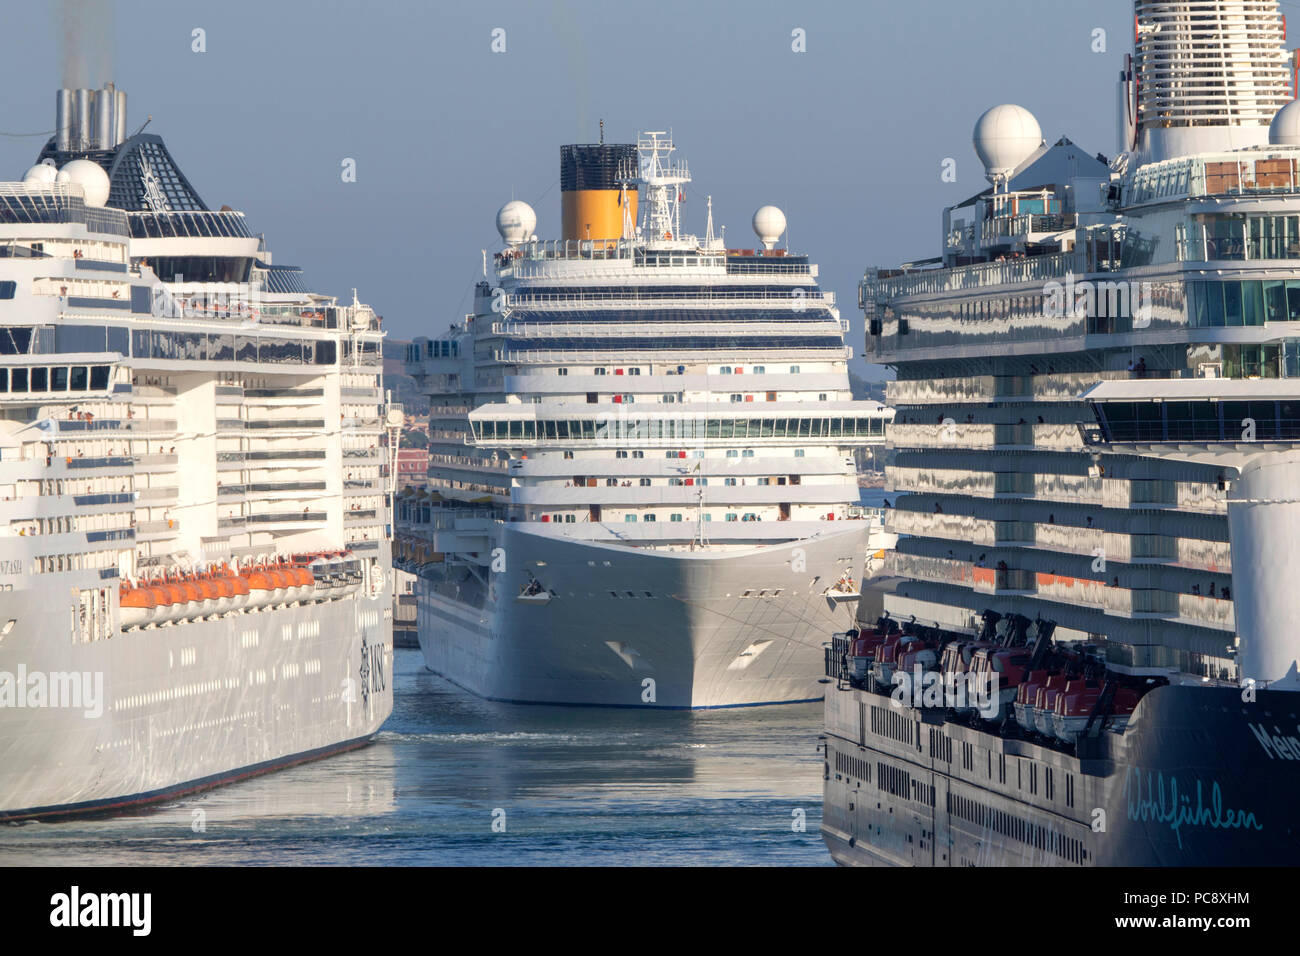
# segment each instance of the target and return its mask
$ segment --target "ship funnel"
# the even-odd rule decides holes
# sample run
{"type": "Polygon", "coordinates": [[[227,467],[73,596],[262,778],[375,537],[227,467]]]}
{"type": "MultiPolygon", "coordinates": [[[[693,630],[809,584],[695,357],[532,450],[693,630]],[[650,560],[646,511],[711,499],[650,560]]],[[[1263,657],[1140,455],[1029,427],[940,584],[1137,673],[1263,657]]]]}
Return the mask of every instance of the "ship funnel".
{"type": "MultiPolygon", "coordinates": [[[[623,236],[625,216],[623,204],[624,184],[637,178],[639,171],[638,151],[634,144],[594,144],[561,146],[562,239],[616,242],[623,236]]],[[[637,207],[636,186],[627,187],[627,218],[635,224],[637,207]]]]}
{"type": "Polygon", "coordinates": [[[1136,102],[1136,137],[1141,160],[1148,163],[1187,155],[1267,145],[1269,123],[1291,97],[1292,79],[1283,18],[1277,0],[1135,0],[1136,28],[1133,80],[1136,102]]]}
{"type": "Polygon", "coordinates": [[[66,152],[70,150],[75,118],[73,96],[72,91],[68,89],[59,89],[56,96],[56,146],[59,152],[66,152]]]}
{"type": "Polygon", "coordinates": [[[127,138],[126,93],[118,90],[110,81],[101,90],[81,89],[59,89],[56,95],[56,147],[61,152],[82,152],[94,150],[112,150],[127,138]]]}

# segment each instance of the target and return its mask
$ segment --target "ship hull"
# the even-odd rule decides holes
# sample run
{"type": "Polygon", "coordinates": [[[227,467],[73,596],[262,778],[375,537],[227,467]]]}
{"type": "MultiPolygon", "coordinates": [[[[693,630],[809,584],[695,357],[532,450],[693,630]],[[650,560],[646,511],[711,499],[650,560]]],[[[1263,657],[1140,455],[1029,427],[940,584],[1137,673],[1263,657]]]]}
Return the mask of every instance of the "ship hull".
{"type": "Polygon", "coordinates": [[[506,523],[498,543],[511,566],[493,575],[480,603],[456,599],[455,585],[464,593],[485,589],[471,569],[447,571],[453,590],[422,580],[419,590],[419,639],[428,668],[482,697],[509,701],[557,704],[676,708],[732,707],[821,699],[824,634],[850,624],[855,604],[830,601],[824,593],[845,567],[852,567],[854,581],[861,575],[868,530],[856,522],[840,531],[767,547],[726,552],[650,550],[588,543],[535,533],[506,523]],[[533,573],[551,597],[543,602],[519,598],[517,586],[524,569],[533,573]]]}
{"type": "Polygon", "coordinates": [[[1244,702],[1238,688],[1194,686],[1161,686],[1145,695],[1124,734],[1105,732],[1079,756],[1026,740],[1005,737],[942,718],[942,712],[910,708],[863,690],[833,690],[826,697],[827,744],[822,835],[834,859],[842,865],[1221,866],[1294,865],[1300,854],[1295,796],[1300,790],[1300,695],[1285,691],[1261,691],[1256,701],[1244,702]]]}
{"type": "Polygon", "coordinates": [[[163,800],[362,745],[378,730],[392,709],[392,648],[386,592],[372,600],[358,595],[169,626],[131,630],[86,645],[49,639],[54,632],[39,589],[0,593],[0,618],[19,623],[0,645],[0,669],[19,693],[0,708],[0,821],[99,812],[163,800]],[[64,689],[79,684],[78,697],[65,692],[55,701],[53,675],[63,675],[64,689]],[[48,687],[44,702],[31,690],[37,673],[48,687]]]}

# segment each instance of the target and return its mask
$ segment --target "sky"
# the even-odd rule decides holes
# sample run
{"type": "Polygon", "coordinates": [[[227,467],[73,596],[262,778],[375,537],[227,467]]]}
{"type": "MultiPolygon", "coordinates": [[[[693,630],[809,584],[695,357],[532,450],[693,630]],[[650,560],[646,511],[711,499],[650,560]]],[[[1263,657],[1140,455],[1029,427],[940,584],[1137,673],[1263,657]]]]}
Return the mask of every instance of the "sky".
{"type": "MultiPolygon", "coordinates": [[[[65,75],[97,84],[111,77],[127,94],[130,132],[148,118],[207,204],[242,209],[254,231],[264,233],[276,262],[302,266],[313,289],[371,303],[394,336],[438,335],[470,309],[484,249],[499,249],[496,209],[513,197],[534,205],[542,239],[559,235],[559,146],[595,140],[603,117],[607,142],[634,142],[638,130],[670,129],[695,178],[685,195],[684,224],[703,235],[707,195],[732,247],[753,247],[751,216],[764,203],[779,205],[787,215],[789,246],[820,264],[822,286],[837,293],[857,356],[864,350],[856,287],[864,268],[935,256],[940,250],[942,209],[986,187],[970,132],[984,109],[1011,101],[1033,111],[1050,143],[1064,134],[1089,151],[1114,155],[1116,78],[1132,43],[1132,0],[803,0],[663,0],[651,5],[609,0],[497,0],[493,2],[170,0],[48,0],[5,6],[6,55],[0,59],[0,179],[19,179],[54,126],[54,93],[65,75]],[[945,159],[956,160],[956,182],[940,180],[945,159]],[[355,182],[343,181],[346,160],[355,163],[355,182]]],[[[1284,11],[1300,16],[1300,3],[1287,1],[1284,11]]],[[[854,370],[879,378],[858,359],[854,370]]]]}

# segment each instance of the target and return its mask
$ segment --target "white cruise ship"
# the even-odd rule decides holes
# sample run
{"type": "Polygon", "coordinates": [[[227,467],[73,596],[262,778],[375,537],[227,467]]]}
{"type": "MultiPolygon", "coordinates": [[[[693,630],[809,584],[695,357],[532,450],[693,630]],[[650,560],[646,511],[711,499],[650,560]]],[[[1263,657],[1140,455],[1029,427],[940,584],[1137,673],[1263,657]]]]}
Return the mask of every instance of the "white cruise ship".
{"type": "Polygon", "coordinates": [[[691,177],[666,133],[645,133],[636,145],[569,145],[561,149],[562,231],[558,240],[537,239],[535,211],[520,201],[507,202],[496,219],[505,247],[485,261],[472,312],[439,339],[416,339],[407,366],[431,397],[429,490],[404,494],[398,503],[398,561],[418,574],[418,632],[428,667],[481,696],[512,701],[695,708],[819,699],[826,630],[850,624],[868,550],[886,547],[878,516],[859,509],[854,449],[882,441],[889,410],[877,403],[851,401],[843,321],[808,258],[777,246],[786,224],[781,210],[765,205],[753,218],[761,249],[730,249],[714,233],[710,198],[704,238],[683,232],[683,191],[691,177]]]}
{"type": "Polygon", "coordinates": [[[899,536],[891,568],[902,580],[874,628],[839,637],[827,665],[838,686],[826,696],[824,840],[839,863],[927,865],[1294,865],[1300,850],[1295,806],[1300,598],[1295,576],[1300,500],[1300,108],[1283,12],[1276,0],[1133,0],[1133,49],[1120,68],[1117,152],[1111,161],[1056,135],[1044,141],[1038,121],[1019,105],[994,106],[977,119],[973,139],[990,188],[943,211],[939,256],[888,270],[869,270],[861,286],[869,358],[897,369],[887,393],[892,406],[889,525],[899,536]],[[984,712],[928,691],[975,679],[997,685],[998,697],[984,712]],[[909,697],[899,673],[927,691],[909,697]]]}
{"type": "Polygon", "coordinates": [[[240,212],[206,206],[155,134],[126,135],[125,95],[109,88],[59,91],[56,133],[21,182],[0,184],[0,820],[102,810],[164,798],[365,743],[390,713],[392,701],[387,411],[382,393],[379,320],[370,308],[306,292],[298,269],[277,264],[240,212]]]}

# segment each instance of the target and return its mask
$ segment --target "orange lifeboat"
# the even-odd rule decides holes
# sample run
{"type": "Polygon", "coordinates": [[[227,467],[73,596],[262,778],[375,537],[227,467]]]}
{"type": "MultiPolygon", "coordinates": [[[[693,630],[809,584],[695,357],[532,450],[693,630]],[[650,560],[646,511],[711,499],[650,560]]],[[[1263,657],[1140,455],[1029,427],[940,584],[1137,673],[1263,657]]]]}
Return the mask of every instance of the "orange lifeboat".
{"type": "Polygon", "coordinates": [[[265,572],[274,585],[274,589],[275,599],[277,603],[287,601],[290,597],[290,593],[292,584],[280,570],[273,564],[267,566],[265,572]]]}
{"type": "Polygon", "coordinates": [[[180,575],[177,579],[177,583],[183,590],[187,597],[187,614],[192,617],[201,616],[203,608],[204,594],[197,582],[188,576],[180,575]]]}
{"type": "Polygon", "coordinates": [[[275,598],[276,583],[261,566],[252,566],[241,571],[241,577],[245,582],[249,590],[249,597],[247,606],[251,608],[260,608],[271,604],[275,598]]]}
{"type": "Polygon", "coordinates": [[[155,614],[157,603],[151,588],[137,587],[124,582],[119,586],[119,598],[120,620],[122,628],[138,627],[151,620],[155,614]]]}
{"type": "Polygon", "coordinates": [[[187,611],[189,597],[187,592],[177,584],[164,578],[155,581],[155,586],[166,593],[168,597],[167,603],[169,607],[165,620],[170,621],[177,621],[184,617],[187,611]]]}
{"type": "Polygon", "coordinates": [[[222,569],[226,580],[232,590],[232,609],[239,610],[248,604],[250,589],[247,580],[237,574],[224,565],[222,569]]]}
{"type": "Polygon", "coordinates": [[[216,610],[215,605],[221,596],[220,590],[212,579],[205,575],[196,575],[191,579],[198,588],[205,606],[204,610],[210,612],[216,610]]]}
{"type": "Polygon", "coordinates": [[[214,570],[210,570],[204,575],[217,594],[215,601],[215,609],[219,614],[223,614],[231,610],[234,596],[234,589],[228,578],[214,570]]]}
{"type": "Polygon", "coordinates": [[[295,599],[299,601],[306,601],[312,598],[314,590],[314,579],[309,571],[304,568],[288,564],[284,568],[284,572],[293,583],[295,599]]]}

